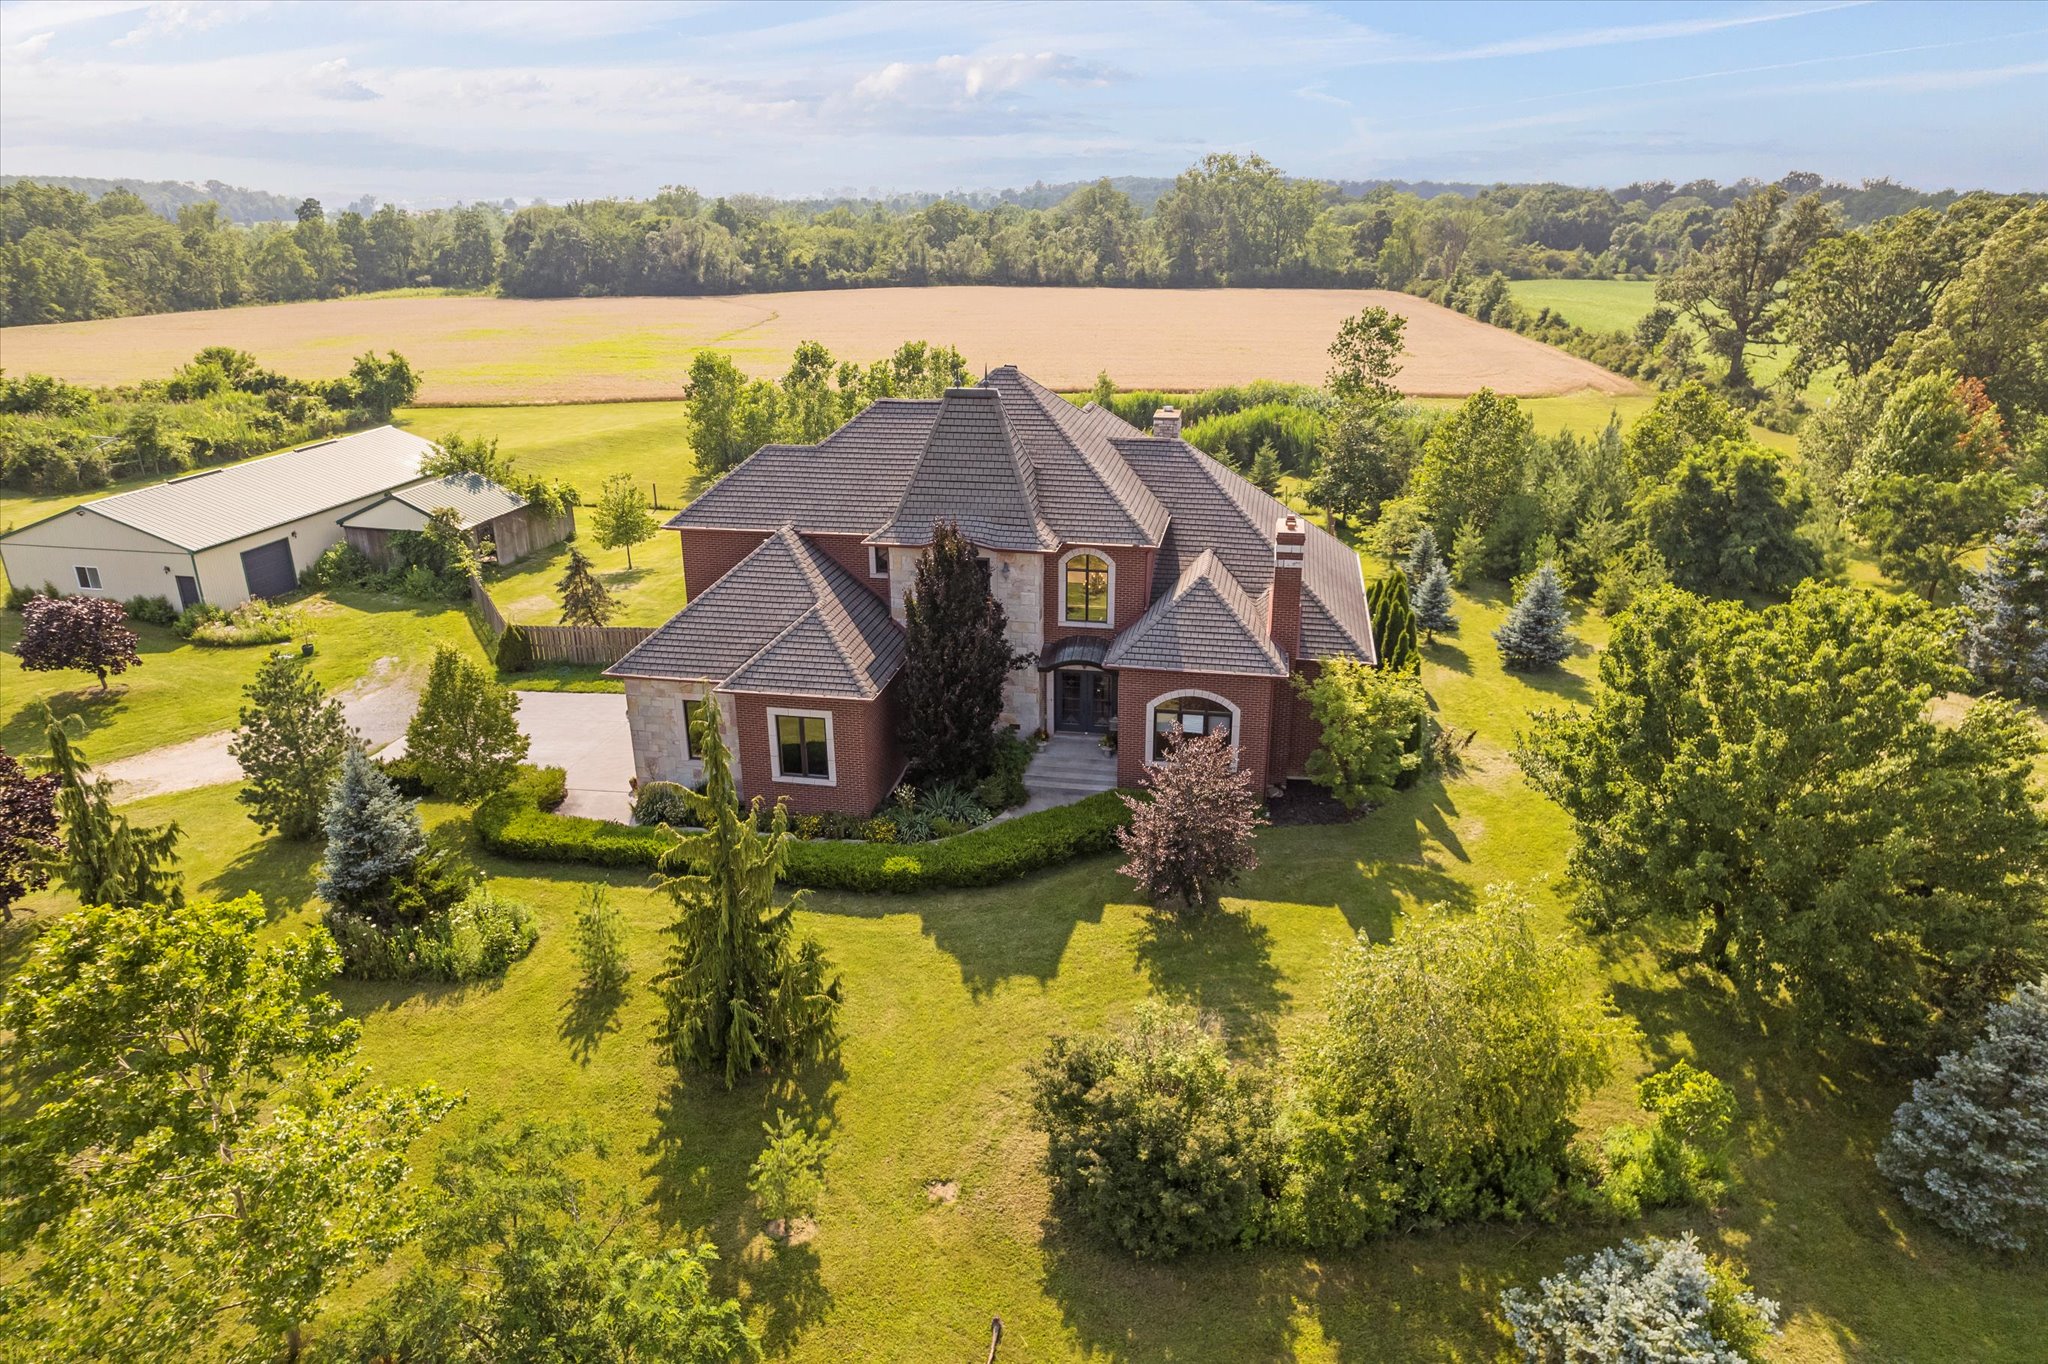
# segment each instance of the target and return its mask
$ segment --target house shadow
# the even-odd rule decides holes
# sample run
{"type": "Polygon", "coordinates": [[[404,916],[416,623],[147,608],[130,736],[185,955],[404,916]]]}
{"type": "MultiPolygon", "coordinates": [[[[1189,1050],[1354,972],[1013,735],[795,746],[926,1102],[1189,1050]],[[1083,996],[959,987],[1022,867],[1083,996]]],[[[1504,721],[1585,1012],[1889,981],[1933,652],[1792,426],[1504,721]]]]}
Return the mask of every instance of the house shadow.
{"type": "Polygon", "coordinates": [[[1245,910],[1228,907],[1191,921],[1157,910],[1147,916],[1137,942],[1136,963],[1156,993],[1221,1020],[1233,1054],[1269,1056],[1277,1049],[1275,1023],[1286,1001],[1271,951],[1271,933],[1245,910]]]}

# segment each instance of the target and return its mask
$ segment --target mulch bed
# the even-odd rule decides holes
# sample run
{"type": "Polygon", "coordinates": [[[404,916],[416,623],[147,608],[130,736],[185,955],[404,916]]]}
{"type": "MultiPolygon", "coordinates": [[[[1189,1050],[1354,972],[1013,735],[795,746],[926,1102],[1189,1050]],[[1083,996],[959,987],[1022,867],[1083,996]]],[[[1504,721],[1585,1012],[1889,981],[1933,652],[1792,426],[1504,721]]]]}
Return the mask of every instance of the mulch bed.
{"type": "Polygon", "coordinates": [[[1307,781],[1289,781],[1282,796],[1268,799],[1267,816],[1271,825],[1279,827],[1334,825],[1354,822],[1368,813],[1369,806],[1349,811],[1325,789],[1307,781]]]}

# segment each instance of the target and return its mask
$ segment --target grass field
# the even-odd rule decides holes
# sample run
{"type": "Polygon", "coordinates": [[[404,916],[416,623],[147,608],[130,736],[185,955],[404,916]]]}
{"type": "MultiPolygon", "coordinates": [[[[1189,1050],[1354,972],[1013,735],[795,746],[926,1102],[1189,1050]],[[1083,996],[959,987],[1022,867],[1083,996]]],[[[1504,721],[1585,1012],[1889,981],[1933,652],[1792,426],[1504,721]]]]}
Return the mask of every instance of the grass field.
{"type": "Polygon", "coordinates": [[[1510,296],[1525,310],[1532,313],[1547,308],[1568,322],[1592,331],[1631,330],[1655,305],[1656,281],[1531,279],[1509,281],[1510,296]]]}
{"type": "MultiPolygon", "coordinates": [[[[584,533],[575,544],[592,560],[595,572],[611,593],[619,611],[610,624],[624,626],[652,626],[662,624],[687,603],[678,537],[672,532],[658,532],[654,538],[633,548],[630,569],[625,548],[606,550],[584,533]]],[[[564,544],[488,575],[490,595],[510,621],[525,624],[557,624],[561,598],[555,587],[567,569],[571,546],[564,544]]]]}
{"type": "Polygon", "coordinates": [[[724,350],[751,374],[779,374],[797,342],[818,339],[840,358],[868,362],[915,338],[958,346],[974,372],[1012,362],[1054,388],[1086,388],[1104,368],[1125,388],[1201,388],[1259,378],[1320,382],[1328,365],[1326,349],[1342,319],[1374,304],[1408,318],[1402,386],[1412,393],[1462,395],[1484,386],[1519,394],[1565,393],[1588,387],[1626,393],[1633,383],[1573,357],[1406,294],[1364,290],[1185,290],[929,287],[696,298],[521,300],[473,297],[355,299],[12,328],[0,333],[10,370],[51,373],[77,382],[122,383],[163,376],[207,344],[229,344],[252,352],[267,366],[304,377],[332,377],[364,349],[398,349],[425,375],[421,401],[436,404],[585,401],[680,397],[689,358],[701,348],[724,350]]]}
{"type": "Polygon", "coordinates": [[[562,479],[578,489],[586,502],[592,501],[607,476],[629,472],[664,507],[677,507],[687,501],[695,467],[687,432],[686,403],[678,401],[529,406],[414,408],[401,411],[396,424],[431,441],[455,434],[494,436],[525,472],[562,479]]]}
{"type": "MultiPolygon", "coordinates": [[[[724,1089],[694,1076],[679,1084],[656,1063],[649,1035],[667,904],[636,874],[488,863],[542,918],[541,944],[500,983],[462,987],[342,987],[380,1078],[435,1081],[468,1094],[468,1107],[416,1152],[417,1161],[482,1112],[582,1117],[609,1142],[604,1175],[644,1198],[643,1234],[673,1242],[706,1235],[720,1247],[719,1286],[743,1296],[777,1359],[981,1359],[991,1315],[1005,1321],[1004,1360],[1495,1360],[1508,1356],[1496,1294],[1631,1231],[1697,1230],[1710,1247],[1742,1256],[1759,1288],[1786,1308],[1775,1361],[2024,1361],[2048,1333],[2048,1269],[1967,1252],[1908,1216],[1874,1173],[1870,1157],[1906,1081],[1854,1049],[1816,1051],[1743,1014],[1710,982],[1660,973],[1644,948],[1616,944],[1593,978],[1642,1029],[1642,1045],[1582,1115],[1591,1130],[1631,1115],[1634,1074],[1686,1055],[1730,1081],[1742,1103],[1737,1189],[1725,1209],[1661,1214],[1636,1227],[1495,1226],[1401,1236],[1346,1255],[1220,1254],[1162,1268],[1138,1267],[1068,1237],[1051,1218],[1025,1113],[1025,1068],[1051,1033],[1098,1028],[1148,996],[1184,1000],[1217,1014],[1240,1055],[1264,1057],[1316,1017],[1333,954],[1358,930],[1384,941],[1430,915],[1461,913],[1488,882],[1517,881],[1535,898],[1545,933],[1569,933],[1555,889],[1567,832],[1559,811],[1529,793],[1504,751],[1531,709],[1584,695],[1594,658],[1583,650],[1558,677],[1505,675],[1487,637],[1504,604],[1488,595],[1460,599],[1463,633],[1429,648],[1425,678],[1449,722],[1480,731],[1465,775],[1422,784],[1356,825],[1265,831],[1260,861],[1220,920],[1187,933],[1162,925],[1136,904],[1107,856],[1000,888],[914,898],[813,895],[798,916],[846,978],[843,1042],[834,1065],[784,1081],[724,1089]],[[744,1196],[745,1171],[777,1106],[824,1124],[833,1139],[820,1232],[810,1244],[773,1252],[744,1196]],[[582,883],[606,879],[627,918],[634,979],[616,1008],[579,1008],[568,929],[582,883]],[[957,1203],[928,1203],[925,1183],[958,1180],[957,1203]]],[[[188,881],[195,893],[264,893],[283,933],[311,923],[312,850],[258,838],[226,787],[131,806],[147,822],[175,817],[188,831],[188,881]]],[[[18,959],[28,928],[0,932],[0,968],[18,959]]],[[[1578,628],[1597,643],[1605,624],[1593,618],[1578,628]]]]}

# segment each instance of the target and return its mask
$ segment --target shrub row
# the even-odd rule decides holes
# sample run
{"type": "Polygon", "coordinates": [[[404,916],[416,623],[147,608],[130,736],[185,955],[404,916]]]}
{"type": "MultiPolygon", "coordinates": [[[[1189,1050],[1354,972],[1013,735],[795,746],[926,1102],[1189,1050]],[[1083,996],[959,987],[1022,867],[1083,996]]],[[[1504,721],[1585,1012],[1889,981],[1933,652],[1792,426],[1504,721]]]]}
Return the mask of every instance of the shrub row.
{"type": "MultiPolygon", "coordinates": [[[[1087,855],[1115,849],[1115,831],[1128,823],[1128,811],[1115,793],[1102,793],[1073,804],[996,823],[941,841],[915,845],[791,841],[784,881],[798,887],[903,893],[997,884],[1087,855]]],[[[536,802],[531,784],[523,784],[478,806],[474,822],[483,847],[513,859],[656,868],[673,839],[666,829],[544,813],[536,802]]]]}

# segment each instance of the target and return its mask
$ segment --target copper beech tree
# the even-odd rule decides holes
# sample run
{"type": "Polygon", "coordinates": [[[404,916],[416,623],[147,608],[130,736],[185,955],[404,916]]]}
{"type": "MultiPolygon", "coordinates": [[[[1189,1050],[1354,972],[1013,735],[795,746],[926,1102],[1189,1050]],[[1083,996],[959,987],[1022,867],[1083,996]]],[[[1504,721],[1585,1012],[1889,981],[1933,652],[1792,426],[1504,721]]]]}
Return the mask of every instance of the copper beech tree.
{"type": "Polygon", "coordinates": [[[1154,899],[1177,898],[1186,914],[1201,914],[1213,909],[1218,891],[1258,864],[1252,834],[1266,823],[1249,773],[1237,770],[1229,734],[1172,739],[1165,763],[1147,769],[1144,780],[1150,798],[1122,796],[1133,817],[1129,828],[1117,831],[1118,842],[1128,859],[1119,871],[1139,882],[1154,899]]]}

